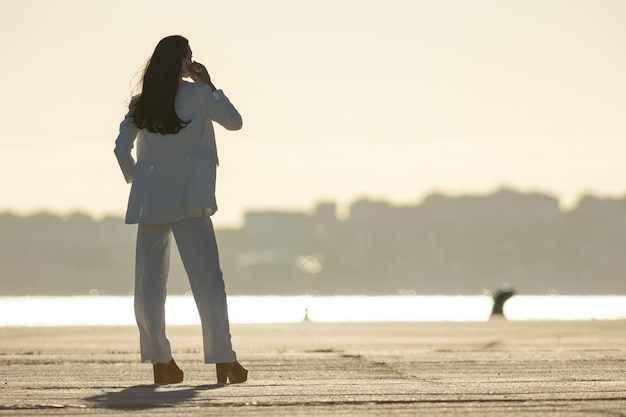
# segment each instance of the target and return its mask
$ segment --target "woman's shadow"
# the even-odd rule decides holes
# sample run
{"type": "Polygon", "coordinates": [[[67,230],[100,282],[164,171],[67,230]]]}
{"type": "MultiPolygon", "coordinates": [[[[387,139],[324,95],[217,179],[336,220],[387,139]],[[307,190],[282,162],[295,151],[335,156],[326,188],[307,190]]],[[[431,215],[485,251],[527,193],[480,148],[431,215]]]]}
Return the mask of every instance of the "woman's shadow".
{"type": "Polygon", "coordinates": [[[147,409],[154,408],[173,407],[179,404],[190,401],[198,395],[202,391],[212,390],[223,387],[223,384],[205,385],[181,389],[172,389],[171,386],[164,385],[169,388],[165,390],[159,390],[161,386],[156,384],[146,385],[139,385],[130,387],[117,392],[108,392],[103,394],[85,398],[85,400],[94,403],[102,408],[123,409],[147,409]]]}

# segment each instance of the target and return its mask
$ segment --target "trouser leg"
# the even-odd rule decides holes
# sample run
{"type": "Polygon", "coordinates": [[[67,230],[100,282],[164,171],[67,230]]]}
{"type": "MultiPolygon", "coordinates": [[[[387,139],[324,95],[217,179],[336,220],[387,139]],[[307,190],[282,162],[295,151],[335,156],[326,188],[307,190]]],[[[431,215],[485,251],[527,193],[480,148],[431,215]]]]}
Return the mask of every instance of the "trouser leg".
{"type": "Polygon", "coordinates": [[[140,334],[141,362],[162,363],[169,362],[172,358],[170,345],[165,332],[165,311],[166,287],[169,269],[170,247],[170,224],[159,225],[139,224],[138,228],[136,253],[135,292],[134,306],[136,319],[140,334]]]}
{"type": "Polygon", "coordinates": [[[217,247],[213,225],[209,217],[187,219],[171,225],[183,263],[189,278],[190,284],[198,309],[202,326],[205,363],[220,363],[236,361],[236,355],[232,348],[226,298],[225,287],[220,267],[217,247]]]}

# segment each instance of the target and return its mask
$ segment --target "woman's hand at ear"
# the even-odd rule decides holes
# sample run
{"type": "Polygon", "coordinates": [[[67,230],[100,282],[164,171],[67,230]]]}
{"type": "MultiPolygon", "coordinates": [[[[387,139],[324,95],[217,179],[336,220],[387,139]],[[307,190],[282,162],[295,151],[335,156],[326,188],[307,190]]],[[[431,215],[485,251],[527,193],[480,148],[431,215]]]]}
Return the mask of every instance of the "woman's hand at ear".
{"type": "Polygon", "coordinates": [[[216,88],[211,81],[210,76],[206,68],[203,64],[194,61],[189,65],[187,69],[189,74],[194,81],[200,83],[208,85],[213,92],[216,88]]]}

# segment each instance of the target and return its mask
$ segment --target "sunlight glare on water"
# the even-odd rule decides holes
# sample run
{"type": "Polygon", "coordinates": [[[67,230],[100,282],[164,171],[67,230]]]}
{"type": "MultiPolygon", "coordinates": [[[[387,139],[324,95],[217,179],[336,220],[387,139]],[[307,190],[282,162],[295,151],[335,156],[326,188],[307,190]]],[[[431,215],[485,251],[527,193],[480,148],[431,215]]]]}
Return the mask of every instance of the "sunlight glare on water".
{"type": "MultiPolygon", "coordinates": [[[[230,323],[283,323],[304,321],[305,317],[312,321],[325,322],[378,321],[484,321],[489,319],[492,305],[491,298],[486,296],[424,296],[403,295],[395,296],[228,296],[230,323]]],[[[0,326],[134,325],[133,297],[129,296],[88,296],[54,297],[45,296],[9,297],[0,297],[0,326]]],[[[591,320],[626,319],[626,296],[515,296],[506,303],[504,311],[509,320],[591,320]]],[[[193,325],[201,323],[192,296],[168,296],[166,304],[166,322],[171,325],[193,325]]]]}

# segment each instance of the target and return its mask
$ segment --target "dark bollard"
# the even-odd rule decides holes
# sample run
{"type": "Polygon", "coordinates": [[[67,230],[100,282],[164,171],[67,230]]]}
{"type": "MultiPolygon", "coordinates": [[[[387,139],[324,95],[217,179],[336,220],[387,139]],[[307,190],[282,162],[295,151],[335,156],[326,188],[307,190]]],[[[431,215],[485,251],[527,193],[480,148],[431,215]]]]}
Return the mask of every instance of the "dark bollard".
{"type": "Polygon", "coordinates": [[[496,292],[493,297],[494,302],[491,314],[491,318],[498,317],[504,317],[503,307],[506,301],[515,295],[515,291],[512,289],[501,289],[496,292]]]}

